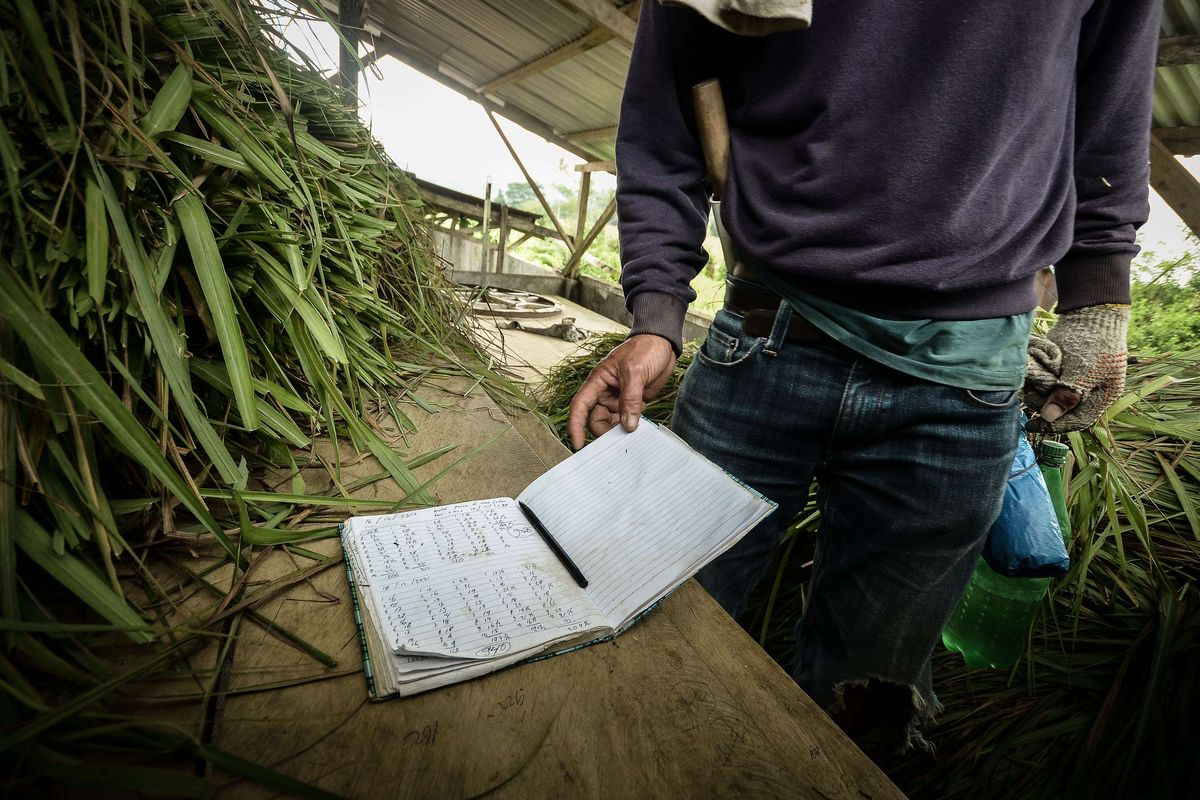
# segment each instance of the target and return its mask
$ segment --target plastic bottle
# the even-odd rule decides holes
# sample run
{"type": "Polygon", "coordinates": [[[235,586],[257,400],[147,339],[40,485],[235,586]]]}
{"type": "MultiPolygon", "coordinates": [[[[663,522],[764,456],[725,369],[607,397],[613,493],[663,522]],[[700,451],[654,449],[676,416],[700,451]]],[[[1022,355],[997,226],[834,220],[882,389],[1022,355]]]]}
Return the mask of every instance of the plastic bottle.
{"type": "MultiPolygon", "coordinates": [[[[1030,626],[1050,583],[1050,578],[1011,578],[996,573],[981,558],[977,564],[963,597],[943,632],[942,639],[946,648],[962,653],[967,664],[974,667],[1010,668],[1017,662],[1025,648],[1030,626]]],[[[1056,442],[1043,442],[1038,451],[1038,457],[1064,537],[1068,536],[1070,530],[1062,474],[1068,451],[1066,446],[1056,442]]]]}
{"type": "Polygon", "coordinates": [[[1068,446],[1058,442],[1046,440],[1041,443],[1037,451],[1038,461],[1051,497],[1064,538],[1069,541],[1071,529],[1065,491],[1063,470],[1069,454],[1068,446]]]}

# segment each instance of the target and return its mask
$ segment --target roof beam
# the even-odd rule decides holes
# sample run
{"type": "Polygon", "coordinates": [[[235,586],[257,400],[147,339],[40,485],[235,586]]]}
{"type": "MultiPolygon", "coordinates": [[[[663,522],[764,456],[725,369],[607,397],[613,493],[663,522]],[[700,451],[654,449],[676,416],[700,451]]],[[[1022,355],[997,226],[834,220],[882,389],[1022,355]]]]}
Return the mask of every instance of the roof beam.
{"type": "Polygon", "coordinates": [[[579,142],[614,138],[617,132],[617,126],[607,126],[605,127],[577,131],[565,133],[564,137],[570,140],[579,142]]]}
{"type": "Polygon", "coordinates": [[[494,78],[480,87],[479,92],[485,94],[490,93],[500,88],[544,71],[611,40],[613,36],[611,32],[602,27],[592,26],[584,36],[554,49],[545,54],[494,78]]]}
{"type": "Polygon", "coordinates": [[[1156,128],[1152,129],[1152,135],[1162,143],[1172,154],[1182,156],[1191,156],[1200,155],[1200,127],[1180,126],[1182,127],[1156,128]]]}
{"type": "Polygon", "coordinates": [[[615,172],[616,166],[614,160],[605,160],[601,161],[590,161],[583,164],[575,165],[574,171],[583,173],[598,172],[602,171],[611,173],[615,172]]]}
{"type": "Polygon", "coordinates": [[[1190,65],[1200,63],[1200,35],[1186,35],[1177,37],[1161,38],[1158,45],[1157,67],[1190,65]]]}
{"type": "Polygon", "coordinates": [[[1151,185],[1178,215],[1194,234],[1200,235],[1200,183],[1183,164],[1179,162],[1166,146],[1156,136],[1152,136],[1150,148],[1151,185]]]}
{"type": "MultiPolygon", "coordinates": [[[[494,78],[480,87],[480,93],[487,94],[497,89],[539,73],[610,41],[615,35],[607,28],[593,24],[581,37],[565,43],[540,56],[494,78]]],[[[640,14],[642,0],[635,0],[619,9],[619,13],[623,14],[636,22],[640,14]]]]}
{"type": "Polygon", "coordinates": [[[574,9],[602,27],[607,29],[617,37],[632,45],[636,34],[637,24],[607,0],[559,0],[564,4],[574,9]]]}
{"type": "MultiPolygon", "coordinates": [[[[421,181],[417,181],[418,189],[424,202],[432,208],[455,214],[460,218],[468,218],[474,220],[483,220],[484,214],[481,204],[466,200],[454,194],[442,191],[437,186],[421,181]]],[[[548,239],[558,239],[558,234],[553,230],[529,221],[525,215],[509,210],[509,227],[528,235],[548,239]]],[[[500,216],[499,206],[493,206],[491,210],[492,221],[498,224],[500,216]]]]}

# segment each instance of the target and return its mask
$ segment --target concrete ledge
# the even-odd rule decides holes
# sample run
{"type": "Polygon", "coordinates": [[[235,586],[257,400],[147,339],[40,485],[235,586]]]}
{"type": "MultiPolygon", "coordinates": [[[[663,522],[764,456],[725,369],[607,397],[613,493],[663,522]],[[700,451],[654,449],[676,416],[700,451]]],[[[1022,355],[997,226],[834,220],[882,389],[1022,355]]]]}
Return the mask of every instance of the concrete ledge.
{"type": "MultiPolygon", "coordinates": [[[[623,292],[620,287],[583,275],[575,288],[576,295],[567,297],[573,301],[609,318],[628,326],[632,324],[632,316],[625,308],[623,292]]],[[[688,311],[685,317],[683,333],[684,340],[702,339],[706,336],[713,317],[694,311],[688,311]]]]}
{"type": "Polygon", "coordinates": [[[448,273],[451,280],[456,283],[477,286],[487,286],[510,290],[526,291],[542,295],[556,295],[569,298],[571,281],[559,276],[529,275],[505,273],[487,273],[472,271],[454,271],[448,273]]]}
{"type": "MultiPolygon", "coordinates": [[[[450,278],[457,283],[469,285],[497,287],[503,289],[527,291],[543,295],[558,295],[594,311],[603,316],[627,326],[632,325],[632,316],[625,308],[623,292],[620,287],[585,275],[575,282],[559,276],[500,273],[488,273],[458,270],[449,273],[450,278]]],[[[689,310],[684,319],[683,340],[697,340],[705,337],[712,320],[710,315],[689,310]]]]}

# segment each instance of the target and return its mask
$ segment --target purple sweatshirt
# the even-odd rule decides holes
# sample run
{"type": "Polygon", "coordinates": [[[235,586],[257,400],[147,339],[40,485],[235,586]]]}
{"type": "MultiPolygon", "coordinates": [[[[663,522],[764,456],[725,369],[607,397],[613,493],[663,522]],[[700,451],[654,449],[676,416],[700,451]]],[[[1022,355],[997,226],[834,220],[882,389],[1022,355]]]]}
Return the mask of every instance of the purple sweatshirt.
{"type": "Polygon", "coordinates": [[[1035,307],[1034,275],[1041,267],[1056,264],[1060,311],[1101,303],[1129,303],[1129,264],[1136,251],[1135,232],[1148,215],[1148,154],[1152,83],[1162,0],[840,0],[816,5],[810,29],[756,38],[728,35],[690,10],[648,0],[643,6],[621,110],[617,142],[619,228],[626,301],[635,318],[633,333],[657,333],[678,346],[685,308],[695,295],[688,285],[707,260],[702,248],[708,209],[691,97],[692,85],[716,76],[723,87],[731,131],[731,164],[721,217],[742,257],[795,280],[801,289],[865,311],[935,319],[978,319],[1014,315],[1035,307]]]}

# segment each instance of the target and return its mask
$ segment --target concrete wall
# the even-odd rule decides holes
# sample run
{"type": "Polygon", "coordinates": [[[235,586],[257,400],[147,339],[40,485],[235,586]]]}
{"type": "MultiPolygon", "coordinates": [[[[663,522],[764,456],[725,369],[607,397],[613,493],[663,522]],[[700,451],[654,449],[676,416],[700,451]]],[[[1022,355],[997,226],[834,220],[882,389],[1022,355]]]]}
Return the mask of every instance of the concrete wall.
{"type": "MultiPolygon", "coordinates": [[[[455,272],[484,272],[482,268],[482,247],[479,240],[470,238],[442,229],[433,229],[433,240],[437,254],[453,267],[455,272]]],[[[559,275],[555,270],[506,252],[503,267],[499,274],[547,276],[559,275]]],[[[493,272],[498,254],[494,245],[489,251],[491,268],[485,272],[493,272]]]]}
{"type": "Polygon", "coordinates": [[[488,286],[511,290],[527,291],[542,295],[555,295],[569,298],[571,292],[571,282],[559,275],[530,275],[503,273],[485,273],[454,270],[447,273],[454,283],[477,286],[488,286]]]}
{"type": "MultiPolygon", "coordinates": [[[[624,297],[620,287],[584,275],[574,288],[575,296],[566,296],[571,300],[625,325],[632,325],[632,317],[625,308],[624,297]]],[[[685,340],[704,339],[713,317],[694,311],[688,311],[684,323],[683,336],[685,340]]]]}
{"type": "MultiPolygon", "coordinates": [[[[571,282],[554,270],[506,253],[503,272],[481,271],[482,259],[480,242],[442,230],[434,230],[434,240],[438,253],[449,264],[448,275],[457,283],[527,291],[543,295],[558,295],[592,310],[608,318],[626,325],[632,325],[632,316],[625,310],[623,294],[620,287],[586,276],[571,282]]],[[[711,315],[689,311],[685,318],[683,334],[685,340],[704,339],[712,319],[711,315]]],[[[490,255],[495,259],[494,249],[490,255]]]]}

